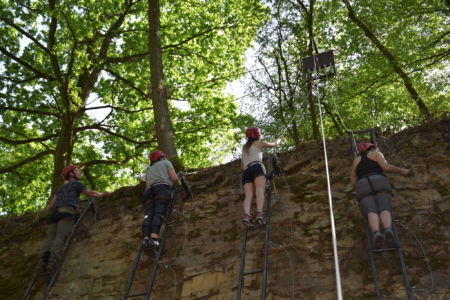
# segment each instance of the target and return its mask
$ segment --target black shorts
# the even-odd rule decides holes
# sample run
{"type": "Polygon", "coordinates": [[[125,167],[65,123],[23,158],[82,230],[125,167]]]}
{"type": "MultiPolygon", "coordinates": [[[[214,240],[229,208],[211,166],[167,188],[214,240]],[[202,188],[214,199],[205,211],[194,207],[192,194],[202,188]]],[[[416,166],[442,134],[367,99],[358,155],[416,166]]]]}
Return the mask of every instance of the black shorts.
{"type": "Polygon", "coordinates": [[[242,186],[243,186],[248,183],[253,183],[256,178],[261,176],[265,176],[266,174],[265,168],[263,164],[261,163],[255,163],[245,169],[242,175],[242,186]]]}

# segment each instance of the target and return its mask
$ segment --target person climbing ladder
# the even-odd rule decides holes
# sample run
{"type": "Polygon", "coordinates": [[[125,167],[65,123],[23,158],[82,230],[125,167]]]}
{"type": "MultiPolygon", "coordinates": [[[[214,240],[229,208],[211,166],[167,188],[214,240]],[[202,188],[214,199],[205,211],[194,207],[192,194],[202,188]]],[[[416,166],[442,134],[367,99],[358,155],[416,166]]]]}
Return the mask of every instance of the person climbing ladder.
{"type": "Polygon", "coordinates": [[[144,216],[144,220],[142,224],[142,233],[143,237],[142,246],[144,250],[154,247],[159,247],[159,242],[158,238],[163,219],[171,199],[171,189],[172,181],[179,185],[183,184],[178,177],[170,161],[166,160],[166,155],[160,150],[152,151],[149,157],[151,164],[146,174],[146,189],[143,196],[144,216]]]}
{"type": "MultiPolygon", "coordinates": [[[[397,247],[392,229],[392,217],[391,213],[392,199],[392,194],[391,187],[388,180],[383,175],[383,171],[400,174],[405,176],[409,174],[409,170],[396,167],[388,164],[376,145],[369,143],[363,143],[358,146],[359,156],[354,159],[351,172],[351,182],[352,186],[356,187],[356,197],[364,213],[367,217],[369,225],[373,235],[373,243],[375,251],[383,248],[384,239],[386,240],[386,249],[396,249],[397,247]],[[380,230],[379,222],[380,218],[384,228],[384,238],[380,230]]],[[[377,252],[379,256],[383,252],[377,252]]]]}
{"type": "MultiPolygon", "coordinates": [[[[81,193],[89,197],[96,198],[109,195],[109,192],[102,193],[87,189],[84,184],[79,181],[81,179],[82,173],[77,166],[69,165],[64,168],[61,174],[63,178],[67,183],[58,190],[48,204],[48,208],[53,211],[50,216],[48,222],[47,237],[41,248],[40,255],[40,260],[37,267],[37,274],[42,274],[47,272],[52,273],[56,271],[67,236],[70,234],[74,225],[75,215],[80,199],[81,193]]],[[[50,277],[46,275],[41,277],[46,281],[50,281],[50,277]]]]}
{"type": "Polygon", "coordinates": [[[255,127],[249,127],[246,131],[246,135],[247,141],[243,147],[242,151],[241,170],[243,171],[242,178],[242,186],[244,187],[245,197],[243,204],[244,213],[243,224],[248,227],[253,227],[254,224],[250,214],[250,211],[254,195],[256,194],[256,202],[257,208],[256,223],[261,225],[265,224],[263,214],[264,200],[264,196],[266,181],[266,171],[262,161],[262,148],[269,148],[278,146],[283,139],[282,134],[274,141],[270,143],[261,140],[261,134],[259,128],[255,127]]]}

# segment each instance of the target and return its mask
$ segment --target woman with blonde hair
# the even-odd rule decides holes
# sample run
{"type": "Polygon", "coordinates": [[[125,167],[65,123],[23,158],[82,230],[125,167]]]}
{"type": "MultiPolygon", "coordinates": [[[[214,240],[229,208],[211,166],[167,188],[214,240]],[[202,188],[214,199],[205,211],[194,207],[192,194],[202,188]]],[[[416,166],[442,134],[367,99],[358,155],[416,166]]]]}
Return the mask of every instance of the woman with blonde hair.
{"type": "Polygon", "coordinates": [[[248,227],[253,227],[254,224],[250,214],[250,211],[254,195],[256,194],[256,203],[257,207],[256,222],[258,224],[265,224],[263,216],[263,210],[265,197],[264,196],[266,181],[266,172],[262,160],[262,149],[265,148],[277,147],[283,138],[282,134],[274,142],[266,142],[261,140],[261,134],[259,128],[255,127],[249,127],[246,131],[246,135],[247,141],[242,150],[241,170],[243,170],[242,179],[242,186],[244,187],[245,195],[245,199],[243,203],[244,215],[243,220],[243,224],[248,227]]]}

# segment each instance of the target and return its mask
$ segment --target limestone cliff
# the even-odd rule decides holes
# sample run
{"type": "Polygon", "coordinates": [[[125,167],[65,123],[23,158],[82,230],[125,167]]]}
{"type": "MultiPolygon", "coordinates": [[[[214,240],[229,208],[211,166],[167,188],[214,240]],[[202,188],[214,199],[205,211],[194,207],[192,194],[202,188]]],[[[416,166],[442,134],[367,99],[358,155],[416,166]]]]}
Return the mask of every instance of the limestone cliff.
{"type": "MultiPolygon", "coordinates": [[[[193,204],[182,191],[177,199],[176,210],[187,212],[185,221],[171,227],[151,299],[235,299],[236,295],[242,237],[241,217],[243,196],[240,191],[240,173],[238,160],[224,165],[199,171],[188,176],[195,198],[193,204]]],[[[414,292],[415,299],[450,299],[449,213],[450,209],[450,119],[443,119],[405,130],[386,138],[387,147],[380,138],[378,143],[388,162],[398,166],[396,158],[413,171],[406,179],[387,175],[398,190],[395,194],[393,208],[411,286],[419,290],[414,292]],[[396,154],[393,156],[387,146],[396,154]]],[[[269,248],[268,299],[336,299],[336,281],[324,156],[321,140],[303,144],[294,151],[278,154],[285,176],[275,179],[276,193],[272,198],[271,239],[273,245],[269,248]]],[[[100,216],[95,223],[89,214],[82,225],[62,269],[61,274],[51,292],[54,299],[122,299],[141,237],[140,230],[143,213],[140,201],[145,186],[138,184],[132,187],[123,187],[107,198],[97,200],[100,216]]],[[[374,286],[361,214],[349,181],[350,166],[352,161],[349,141],[346,137],[327,141],[332,197],[335,221],[341,281],[344,299],[375,299],[374,286]]],[[[32,277],[38,258],[38,252],[45,235],[47,211],[0,220],[0,294],[1,299],[20,299],[32,277]]],[[[384,253],[381,257],[375,257],[383,299],[407,299],[397,254],[384,253]]],[[[246,269],[255,269],[262,265],[264,232],[257,230],[249,233],[246,269]]],[[[131,293],[145,291],[155,259],[142,256],[131,293]]],[[[261,275],[246,276],[242,299],[260,299],[261,275]]],[[[41,299],[45,284],[38,280],[29,299],[41,299]]]]}

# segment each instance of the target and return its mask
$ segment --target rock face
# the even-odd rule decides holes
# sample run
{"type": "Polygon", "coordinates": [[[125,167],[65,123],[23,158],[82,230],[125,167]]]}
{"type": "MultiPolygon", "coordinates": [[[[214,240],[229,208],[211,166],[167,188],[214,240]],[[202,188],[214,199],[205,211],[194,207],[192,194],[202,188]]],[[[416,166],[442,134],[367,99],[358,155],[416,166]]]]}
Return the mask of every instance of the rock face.
{"type": "MultiPolygon", "coordinates": [[[[196,201],[188,201],[184,192],[180,192],[175,209],[185,212],[186,219],[170,227],[165,249],[153,287],[151,299],[236,299],[243,229],[241,224],[243,196],[240,191],[240,161],[233,162],[188,175],[196,201]]],[[[450,120],[444,119],[400,132],[377,143],[390,164],[398,165],[397,160],[412,171],[412,176],[399,178],[392,175],[386,175],[396,188],[393,209],[409,279],[415,299],[450,299],[449,213],[450,209],[450,120]]],[[[274,179],[276,191],[272,196],[267,299],[337,299],[336,277],[328,190],[322,141],[313,141],[301,145],[294,151],[278,154],[285,176],[274,179]]],[[[144,188],[142,183],[135,186],[121,188],[105,199],[98,199],[99,217],[95,222],[89,212],[78,233],[51,293],[52,297],[59,299],[121,299],[128,281],[141,237],[140,231],[143,213],[140,201],[144,188]]],[[[352,161],[349,141],[346,137],[327,141],[328,166],[343,299],[376,299],[363,222],[354,191],[349,182],[350,165],[352,161]]],[[[35,271],[39,249],[45,237],[46,219],[50,213],[44,211],[0,220],[1,235],[0,240],[0,294],[2,299],[20,299],[35,271]]],[[[375,258],[383,299],[408,299],[397,253],[385,253],[375,258]]],[[[263,267],[264,232],[259,230],[249,231],[245,269],[250,270],[263,267]]],[[[130,293],[144,292],[148,284],[155,259],[142,255],[130,293]]],[[[261,299],[261,274],[244,276],[244,287],[241,299],[261,299]]],[[[46,286],[38,279],[28,299],[40,299],[46,286]]]]}

